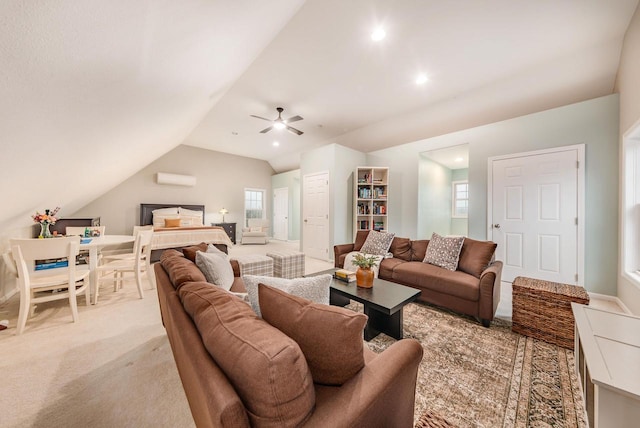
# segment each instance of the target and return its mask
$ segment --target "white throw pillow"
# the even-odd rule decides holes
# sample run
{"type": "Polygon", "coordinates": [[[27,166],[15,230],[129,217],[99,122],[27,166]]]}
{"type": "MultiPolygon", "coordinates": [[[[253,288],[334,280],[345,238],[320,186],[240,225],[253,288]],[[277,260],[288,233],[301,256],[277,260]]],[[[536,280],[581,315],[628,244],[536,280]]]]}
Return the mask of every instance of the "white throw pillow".
{"type": "Polygon", "coordinates": [[[262,227],[258,227],[260,226],[256,227],[250,227],[250,232],[262,232],[262,227]]]}
{"type": "Polygon", "coordinates": [[[371,229],[360,251],[361,253],[377,255],[384,256],[388,251],[394,237],[394,233],[376,231],[371,229]]]}
{"type": "Polygon", "coordinates": [[[464,237],[443,237],[434,232],[429,242],[423,262],[444,268],[448,270],[455,271],[458,265],[459,257],[464,240],[464,237]]]}
{"type": "Polygon", "coordinates": [[[176,216],[179,214],[178,207],[171,207],[167,208],[162,208],[153,210],[152,213],[154,216],[157,215],[172,215],[176,216]]]}
{"type": "Polygon", "coordinates": [[[203,273],[209,283],[214,284],[228,291],[231,289],[234,279],[233,269],[229,261],[224,253],[220,254],[198,251],[196,254],[196,264],[203,273]]]}
{"type": "Polygon", "coordinates": [[[181,207],[179,207],[178,210],[179,214],[187,216],[197,217],[202,218],[203,216],[203,212],[201,211],[196,210],[192,210],[181,207]]]}
{"type": "Polygon", "coordinates": [[[212,244],[208,244],[207,251],[205,252],[209,253],[218,254],[223,256],[228,259],[230,259],[229,258],[228,254],[225,253],[212,244]]]}
{"type": "Polygon", "coordinates": [[[281,290],[293,295],[305,298],[316,303],[325,304],[329,305],[330,285],[332,278],[331,274],[324,274],[303,278],[288,279],[263,276],[245,275],[243,278],[251,306],[257,315],[261,317],[258,294],[258,284],[261,283],[281,290]]]}

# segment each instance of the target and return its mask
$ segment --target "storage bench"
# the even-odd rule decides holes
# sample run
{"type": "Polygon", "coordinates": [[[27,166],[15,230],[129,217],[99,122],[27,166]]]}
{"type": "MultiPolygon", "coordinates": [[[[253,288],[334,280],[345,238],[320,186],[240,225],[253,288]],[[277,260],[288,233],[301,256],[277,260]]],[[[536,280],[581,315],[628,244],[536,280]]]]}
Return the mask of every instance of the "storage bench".
{"type": "Polygon", "coordinates": [[[233,258],[239,262],[240,272],[241,276],[248,275],[273,276],[273,259],[264,255],[249,254],[251,255],[242,255],[233,258]]]}
{"type": "Polygon", "coordinates": [[[516,277],[512,284],[512,331],[573,350],[574,345],[574,319],[571,307],[571,301],[585,305],[589,303],[589,297],[583,287],[524,277],[516,277]]]}
{"type": "Polygon", "coordinates": [[[303,277],[305,273],[305,256],[303,252],[279,250],[275,251],[269,251],[266,255],[274,260],[274,276],[277,277],[290,279],[303,277]]]}

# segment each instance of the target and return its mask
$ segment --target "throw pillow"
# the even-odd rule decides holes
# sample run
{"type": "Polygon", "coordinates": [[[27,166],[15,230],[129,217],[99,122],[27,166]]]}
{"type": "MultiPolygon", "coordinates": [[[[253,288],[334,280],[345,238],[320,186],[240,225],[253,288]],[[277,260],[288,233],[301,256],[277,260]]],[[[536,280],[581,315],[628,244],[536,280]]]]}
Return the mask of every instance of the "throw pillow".
{"type": "Polygon", "coordinates": [[[228,259],[229,259],[229,256],[224,252],[219,249],[214,245],[213,244],[209,244],[206,249],[206,251],[207,253],[216,254],[223,256],[228,259]]]}
{"type": "Polygon", "coordinates": [[[458,269],[464,272],[479,278],[484,270],[488,267],[494,255],[497,244],[491,241],[481,241],[465,238],[459,258],[458,269]]]}
{"type": "Polygon", "coordinates": [[[234,276],[232,267],[225,254],[205,253],[200,251],[196,253],[196,264],[205,276],[207,281],[220,287],[227,291],[231,290],[234,280],[234,276]]]}
{"type": "Polygon", "coordinates": [[[350,379],[364,367],[363,344],[363,331],[368,318],[365,314],[334,306],[318,304],[263,284],[258,285],[261,312],[264,320],[294,340],[300,347],[310,369],[314,382],[327,385],[341,385],[350,379]]]}
{"type": "Polygon", "coordinates": [[[245,287],[248,294],[250,304],[257,315],[261,316],[259,301],[258,284],[262,283],[284,291],[290,294],[305,298],[317,303],[329,304],[330,288],[332,277],[329,273],[305,278],[286,279],[263,276],[245,275],[243,277],[245,287]]]}
{"type": "Polygon", "coordinates": [[[360,250],[361,253],[377,255],[384,256],[388,251],[392,241],[394,237],[394,233],[383,232],[371,230],[368,235],[365,242],[360,250]]]}
{"type": "Polygon", "coordinates": [[[464,241],[464,237],[443,237],[434,232],[427,247],[424,262],[453,271],[457,269],[460,252],[464,241]]]}
{"type": "Polygon", "coordinates": [[[195,263],[196,255],[197,251],[207,252],[208,246],[207,244],[203,242],[203,243],[187,247],[182,248],[182,251],[185,257],[195,263]]]}
{"type": "Polygon", "coordinates": [[[192,319],[208,352],[230,381],[247,410],[251,426],[300,426],[313,411],[315,396],[312,377],[304,356],[295,341],[263,320],[256,317],[251,308],[236,297],[220,289],[201,282],[195,283],[191,282],[183,285],[179,292],[179,296],[186,311],[192,319]]]}
{"type": "Polygon", "coordinates": [[[164,227],[170,228],[171,227],[180,227],[181,223],[181,222],[180,218],[166,218],[164,221],[164,227]]]}
{"type": "Polygon", "coordinates": [[[262,227],[258,226],[256,227],[250,227],[250,232],[262,232],[262,227]]]}
{"type": "Polygon", "coordinates": [[[160,262],[168,275],[174,288],[178,289],[184,282],[199,281],[205,281],[206,279],[202,272],[191,261],[184,257],[177,250],[169,249],[162,253],[160,262]]]}

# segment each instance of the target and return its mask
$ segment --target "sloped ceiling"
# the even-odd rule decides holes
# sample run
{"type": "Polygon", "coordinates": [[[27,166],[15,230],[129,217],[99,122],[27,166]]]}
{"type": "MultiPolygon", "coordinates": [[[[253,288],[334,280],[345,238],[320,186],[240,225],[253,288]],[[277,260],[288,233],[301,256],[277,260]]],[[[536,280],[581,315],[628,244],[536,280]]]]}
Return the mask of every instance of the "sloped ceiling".
{"type": "Polygon", "coordinates": [[[0,182],[4,203],[0,204],[0,231],[27,224],[33,211],[60,205],[67,216],[132,175],[146,165],[180,144],[303,4],[303,0],[235,1],[173,0],[41,0],[37,1],[5,0],[0,3],[0,140],[1,147],[0,182]]]}
{"type": "Polygon", "coordinates": [[[365,152],[612,93],[623,37],[639,0],[586,1],[582,0],[389,1],[385,0],[252,0],[111,0],[5,0],[0,3],[0,184],[6,202],[0,205],[0,231],[24,225],[35,210],[60,205],[68,216],[181,143],[266,160],[279,172],[297,167],[301,153],[324,144],[336,142],[365,152]],[[295,124],[305,134],[259,133],[268,123],[248,116],[275,117],[278,105],[285,108],[284,118],[299,114],[306,119],[295,124]],[[377,25],[385,26],[387,38],[376,44],[368,36],[377,25]],[[428,83],[418,88],[413,81],[420,71],[430,78],[428,83]]]}

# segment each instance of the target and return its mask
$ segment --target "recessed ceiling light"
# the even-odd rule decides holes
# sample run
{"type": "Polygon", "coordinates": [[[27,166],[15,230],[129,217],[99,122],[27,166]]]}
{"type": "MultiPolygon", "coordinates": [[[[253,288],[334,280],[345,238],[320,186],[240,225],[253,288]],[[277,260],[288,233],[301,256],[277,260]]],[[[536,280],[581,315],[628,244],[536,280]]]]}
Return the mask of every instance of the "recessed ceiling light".
{"type": "Polygon", "coordinates": [[[378,27],[373,31],[371,35],[371,39],[374,41],[379,41],[385,38],[386,34],[385,30],[381,27],[378,27]]]}
{"type": "Polygon", "coordinates": [[[462,157],[458,157],[454,159],[456,160],[454,161],[458,162],[462,162],[464,159],[462,157]]]}
{"type": "Polygon", "coordinates": [[[421,85],[427,82],[428,80],[427,76],[424,74],[419,74],[416,79],[416,84],[421,85]]]}
{"type": "Polygon", "coordinates": [[[278,147],[280,143],[278,141],[274,141],[273,144],[274,147],[278,147]]]}

